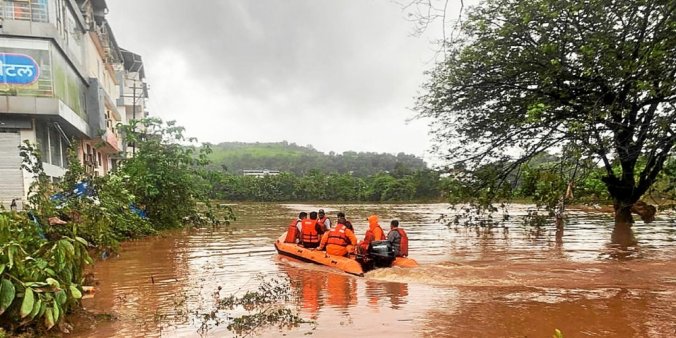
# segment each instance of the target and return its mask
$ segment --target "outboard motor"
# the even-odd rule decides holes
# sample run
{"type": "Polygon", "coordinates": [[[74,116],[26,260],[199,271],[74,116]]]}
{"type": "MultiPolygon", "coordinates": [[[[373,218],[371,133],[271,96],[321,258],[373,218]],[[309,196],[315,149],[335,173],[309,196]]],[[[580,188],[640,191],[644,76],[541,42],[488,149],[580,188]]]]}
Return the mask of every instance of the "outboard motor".
{"type": "Polygon", "coordinates": [[[373,241],[369,244],[368,251],[368,255],[375,265],[375,267],[390,267],[392,263],[396,258],[396,256],[391,243],[385,239],[380,241],[373,241]]]}

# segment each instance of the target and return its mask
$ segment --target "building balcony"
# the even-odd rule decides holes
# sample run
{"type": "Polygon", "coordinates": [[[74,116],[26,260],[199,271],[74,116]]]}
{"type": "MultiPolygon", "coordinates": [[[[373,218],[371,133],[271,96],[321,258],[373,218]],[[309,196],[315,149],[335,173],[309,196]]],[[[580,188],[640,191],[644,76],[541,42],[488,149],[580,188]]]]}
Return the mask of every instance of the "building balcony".
{"type": "Polygon", "coordinates": [[[104,143],[102,148],[99,150],[106,153],[118,153],[122,150],[122,146],[121,142],[119,138],[110,128],[107,128],[101,137],[101,139],[104,143]]]}

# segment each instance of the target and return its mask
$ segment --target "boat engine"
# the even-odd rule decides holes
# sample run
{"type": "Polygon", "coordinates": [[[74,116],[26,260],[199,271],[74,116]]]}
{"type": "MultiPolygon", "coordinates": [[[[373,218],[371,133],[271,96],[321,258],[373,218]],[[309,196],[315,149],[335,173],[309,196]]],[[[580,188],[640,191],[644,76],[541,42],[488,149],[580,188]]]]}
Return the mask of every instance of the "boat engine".
{"type": "Polygon", "coordinates": [[[396,256],[391,243],[385,239],[380,241],[373,241],[369,244],[368,251],[368,255],[375,265],[375,267],[389,267],[396,258],[396,256]]]}

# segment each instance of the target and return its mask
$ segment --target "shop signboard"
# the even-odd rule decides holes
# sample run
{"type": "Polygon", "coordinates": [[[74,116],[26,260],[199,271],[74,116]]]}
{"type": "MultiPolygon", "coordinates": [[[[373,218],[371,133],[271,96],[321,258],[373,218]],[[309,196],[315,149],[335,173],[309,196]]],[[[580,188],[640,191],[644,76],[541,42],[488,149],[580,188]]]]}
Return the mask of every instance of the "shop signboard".
{"type": "Polygon", "coordinates": [[[19,86],[26,85],[32,85],[38,80],[40,73],[40,69],[36,61],[30,56],[25,54],[11,53],[0,53],[0,84],[9,85],[15,85],[19,86]]]}

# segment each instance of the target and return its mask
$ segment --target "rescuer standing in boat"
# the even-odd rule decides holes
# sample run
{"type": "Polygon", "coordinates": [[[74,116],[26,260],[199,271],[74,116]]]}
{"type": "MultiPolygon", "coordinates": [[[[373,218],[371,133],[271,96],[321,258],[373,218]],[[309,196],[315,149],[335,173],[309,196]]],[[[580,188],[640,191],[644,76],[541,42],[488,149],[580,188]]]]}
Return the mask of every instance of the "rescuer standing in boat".
{"type": "Polygon", "coordinates": [[[326,249],[326,253],[330,255],[345,256],[354,250],[354,248],[357,244],[357,239],[352,230],[348,229],[345,224],[345,220],[344,216],[342,218],[338,218],[337,224],[334,228],[327,232],[322,236],[320,246],[319,244],[318,250],[326,249]]]}
{"type": "Polygon", "coordinates": [[[391,229],[387,236],[387,240],[391,243],[395,253],[397,257],[408,257],[408,237],[406,233],[403,229],[399,228],[399,220],[391,220],[391,229]]]}

